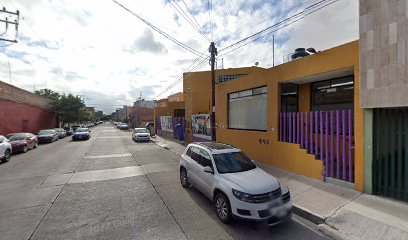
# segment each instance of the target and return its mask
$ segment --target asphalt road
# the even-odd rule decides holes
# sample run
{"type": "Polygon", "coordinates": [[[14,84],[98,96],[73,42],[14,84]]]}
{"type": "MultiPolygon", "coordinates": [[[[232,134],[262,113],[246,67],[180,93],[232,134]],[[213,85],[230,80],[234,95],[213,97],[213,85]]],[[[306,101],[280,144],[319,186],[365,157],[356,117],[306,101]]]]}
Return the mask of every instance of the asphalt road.
{"type": "Polygon", "coordinates": [[[17,239],[150,239],[327,239],[318,232],[313,224],[295,215],[289,222],[269,229],[262,223],[251,223],[239,221],[226,225],[218,221],[211,202],[195,189],[184,189],[180,186],[178,172],[178,156],[152,143],[136,143],[131,140],[131,133],[118,130],[109,123],[92,128],[92,139],[81,142],[72,142],[69,137],[50,144],[40,145],[38,149],[31,150],[27,153],[14,155],[9,163],[0,164],[0,239],[8,240],[17,239]]]}

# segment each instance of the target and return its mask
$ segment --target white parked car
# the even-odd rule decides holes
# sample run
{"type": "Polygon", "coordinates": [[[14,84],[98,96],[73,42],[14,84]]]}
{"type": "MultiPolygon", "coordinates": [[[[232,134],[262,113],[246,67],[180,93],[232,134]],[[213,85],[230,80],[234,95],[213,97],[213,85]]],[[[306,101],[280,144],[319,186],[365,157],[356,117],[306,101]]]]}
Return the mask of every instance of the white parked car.
{"type": "Polygon", "coordinates": [[[10,160],[12,153],[12,148],[11,144],[10,144],[8,139],[1,135],[0,136],[0,160],[3,162],[7,162],[10,160]]]}
{"type": "Polygon", "coordinates": [[[181,157],[180,164],[180,177],[181,185],[186,188],[192,185],[215,203],[217,217],[223,222],[228,223],[234,218],[258,221],[266,221],[269,226],[275,225],[291,218],[292,203],[288,187],[281,186],[278,180],[255,165],[253,161],[246,156],[240,149],[225,144],[217,143],[194,143],[188,145],[181,157]]]}
{"type": "Polygon", "coordinates": [[[132,139],[136,141],[150,141],[150,131],[145,128],[135,128],[133,131],[132,135],[132,139]]]}

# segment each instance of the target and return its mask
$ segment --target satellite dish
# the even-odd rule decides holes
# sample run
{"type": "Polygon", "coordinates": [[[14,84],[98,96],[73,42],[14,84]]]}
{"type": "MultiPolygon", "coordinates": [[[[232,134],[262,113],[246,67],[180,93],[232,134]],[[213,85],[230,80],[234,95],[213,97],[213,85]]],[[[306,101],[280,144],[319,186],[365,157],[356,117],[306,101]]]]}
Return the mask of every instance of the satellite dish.
{"type": "Polygon", "coordinates": [[[255,66],[258,66],[259,64],[259,62],[255,62],[255,66]]]}

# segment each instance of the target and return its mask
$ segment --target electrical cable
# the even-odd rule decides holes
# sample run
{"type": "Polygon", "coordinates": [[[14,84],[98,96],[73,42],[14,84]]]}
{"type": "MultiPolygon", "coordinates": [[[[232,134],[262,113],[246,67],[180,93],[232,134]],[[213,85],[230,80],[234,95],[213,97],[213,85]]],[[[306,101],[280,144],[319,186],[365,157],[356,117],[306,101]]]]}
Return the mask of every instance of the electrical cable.
{"type": "Polygon", "coordinates": [[[154,30],[163,36],[170,40],[174,43],[186,50],[202,58],[203,58],[201,54],[200,56],[200,52],[184,44],[171,36],[157,27],[152,24],[148,21],[137,14],[125,6],[115,0],[111,0],[115,3],[122,8],[127,11],[154,30]]]}
{"type": "MultiPolygon", "coordinates": [[[[201,29],[202,33],[206,34],[205,33],[205,32],[202,27],[198,22],[196,18],[194,16],[192,12],[185,2],[184,0],[181,0],[190,14],[193,18],[197,25],[201,29]]],[[[206,36],[209,41],[210,39],[206,36]]]]}
{"type": "Polygon", "coordinates": [[[175,0],[168,0],[174,9],[190,24],[205,40],[210,42],[210,40],[204,33],[200,28],[200,25],[195,25],[193,21],[187,14],[180,6],[175,0]]]}
{"type": "MultiPolygon", "coordinates": [[[[311,5],[306,8],[302,11],[289,17],[262,30],[249,36],[242,39],[237,42],[230,45],[220,50],[219,49],[219,53],[223,51],[250,39],[258,35],[268,31],[286,22],[290,21],[294,18],[300,17],[303,15],[308,16],[306,15],[310,15],[306,13],[309,11],[316,12],[312,10],[309,9],[312,9],[317,6],[333,0],[322,0],[317,3],[311,5]]],[[[316,10],[316,11],[321,9],[338,1],[340,0],[336,0],[333,2],[328,2],[330,3],[316,10]]]]}

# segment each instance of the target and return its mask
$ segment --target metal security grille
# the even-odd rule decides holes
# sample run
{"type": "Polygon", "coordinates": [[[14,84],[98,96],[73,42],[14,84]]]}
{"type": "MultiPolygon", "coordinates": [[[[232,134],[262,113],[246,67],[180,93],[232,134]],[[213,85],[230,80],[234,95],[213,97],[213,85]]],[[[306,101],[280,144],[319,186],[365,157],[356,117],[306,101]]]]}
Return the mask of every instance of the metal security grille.
{"type": "Polygon", "coordinates": [[[402,109],[375,109],[374,112],[373,140],[374,145],[373,158],[373,190],[375,194],[387,196],[398,199],[408,201],[408,115],[408,108],[402,109]]]}

